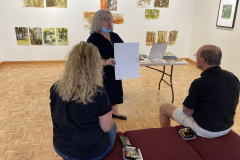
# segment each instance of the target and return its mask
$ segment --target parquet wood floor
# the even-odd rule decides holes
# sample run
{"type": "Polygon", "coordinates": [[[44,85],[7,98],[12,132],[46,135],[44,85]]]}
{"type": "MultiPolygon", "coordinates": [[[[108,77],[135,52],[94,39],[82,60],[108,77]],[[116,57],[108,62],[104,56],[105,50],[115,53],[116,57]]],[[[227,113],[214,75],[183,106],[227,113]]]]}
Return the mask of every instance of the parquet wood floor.
{"type": "MultiPolygon", "coordinates": [[[[52,84],[59,79],[60,76],[64,67],[63,63],[56,64],[16,64],[2,65],[0,68],[0,160],[62,160],[54,151],[52,145],[52,126],[49,103],[49,90],[52,84]]],[[[130,98],[124,100],[124,103],[119,106],[120,112],[128,117],[128,120],[124,121],[114,119],[117,125],[119,131],[123,132],[129,130],[160,127],[159,120],[159,106],[164,103],[171,103],[171,91],[170,87],[163,83],[161,85],[161,91],[158,91],[158,83],[162,73],[144,67],[140,67],[141,77],[140,79],[123,80],[123,84],[124,94],[130,98]]],[[[187,95],[190,84],[194,79],[199,77],[201,71],[197,69],[192,63],[185,66],[174,66],[173,79],[173,84],[175,95],[174,105],[180,108],[182,107],[182,103],[187,95]]],[[[232,129],[240,135],[240,110],[238,105],[235,118],[235,123],[232,129]]],[[[172,127],[178,124],[172,120],[172,127]]],[[[162,69],[162,67],[158,65],[157,69],[162,69]]],[[[171,67],[167,67],[168,72],[171,67]]]]}

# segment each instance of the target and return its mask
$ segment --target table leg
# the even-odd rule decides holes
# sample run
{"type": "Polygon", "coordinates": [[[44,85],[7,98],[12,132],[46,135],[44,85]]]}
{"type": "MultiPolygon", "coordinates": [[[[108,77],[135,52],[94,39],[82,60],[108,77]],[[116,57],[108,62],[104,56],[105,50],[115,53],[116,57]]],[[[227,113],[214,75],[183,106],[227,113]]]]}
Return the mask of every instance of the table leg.
{"type": "Polygon", "coordinates": [[[170,75],[165,72],[165,66],[164,64],[163,69],[162,73],[163,73],[159,83],[159,91],[160,89],[160,85],[162,81],[163,81],[171,87],[172,93],[172,104],[174,101],[174,94],[172,80],[173,66],[172,64],[171,67],[171,71],[170,75]],[[169,76],[170,78],[170,84],[169,84],[163,79],[165,74],[169,76]]]}
{"type": "Polygon", "coordinates": [[[174,101],[174,94],[172,80],[172,76],[173,68],[173,64],[171,67],[170,81],[170,82],[172,93],[172,104],[174,101]]]}
{"type": "Polygon", "coordinates": [[[171,87],[172,93],[172,104],[174,101],[174,94],[172,80],[173,66],[172,64],[171,67],[171,73],[169,74],[168,75],[165,71],[165,64],[163,67],[163,71],[157,69],[147,66],[146,67],[151,69],[156,70],[163,73],[161,78],[159,82],[159,91],[160,89],[160,85],[163,80],[167,85],[169,85],[171,87]],[[163,79],[164,77],[164,75],[166,75],[170,77],[170,84],[163,79]]]}
{"type": "Polygon", "coordinates": [[[163,69],[162,73],[163,73],[159,83],[159,91],[160,89],[160,85],[162,81],[165,74],[165,66],[164,64],[163,69]]]}

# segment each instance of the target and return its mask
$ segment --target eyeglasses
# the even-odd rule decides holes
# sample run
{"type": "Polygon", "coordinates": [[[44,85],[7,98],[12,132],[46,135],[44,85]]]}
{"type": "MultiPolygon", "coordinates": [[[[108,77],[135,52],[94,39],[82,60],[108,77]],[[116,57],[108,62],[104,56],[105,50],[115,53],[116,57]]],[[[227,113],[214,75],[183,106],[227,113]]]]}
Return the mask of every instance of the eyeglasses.
{"type": "Polygon", "coordinates": [[[197,56],[196,52],[194,55],[195,59],[196,58],[201,56],[197,56]]]}
{"type": "Polygon", "coordinates": [[[200,56],[197,56],[196,52],[194,55],[195,58],[199,57],[204,59],[206,59],[200,56]]]}
{"type": "Polygon", "coordinates": [[[113,18],[104,18],[102,19],[106,21],[106,22],[113,21],[113,18]]]}

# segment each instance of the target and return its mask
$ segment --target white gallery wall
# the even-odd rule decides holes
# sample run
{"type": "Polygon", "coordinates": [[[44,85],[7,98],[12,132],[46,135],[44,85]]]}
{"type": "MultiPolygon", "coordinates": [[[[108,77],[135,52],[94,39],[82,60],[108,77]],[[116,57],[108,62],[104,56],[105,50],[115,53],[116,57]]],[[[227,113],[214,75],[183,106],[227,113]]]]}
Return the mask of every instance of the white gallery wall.
{"type": "Polygon", "coordinates": [[[232,28],[216,27],[216,22],[218,14],[218,11],[220,0],[197,0],[195,10],[193,24],[192,34],[190,42],[189,56],[192,60],[197,61],[192,55],[197,52],[198,48],[206,44],[211,44],[219,46],[221,49],[223,54],[221,66],[224,69],[233,72],[240,80],[240,67],[239,63],[240,55],[240,9],[238,4],[238,12],[236,16],[235,25],[233,29],[232,28]]]}
{"type": "Polygon", "coordinates": [[[2,62],[1,53],[0,54],[0,64],[2,62]]]}
{"type": "MultiPolygon", "coordinates": [[[[86,41],[89,35],[89,30],[83,30],[83,11],[96,11],[100,9],[100,0],[68,0],[68,8],[22,8],[22,0],[1,0],[0,11],[0,28],[1,32],[0,41],[0,49],[2,61],[30,61],[53,60],[64,60],[66,54],[73,46],[81,41],[86,41]],[[69,46],[25,46],[17,45],[15,31],[15,27],[59,27],[68,28],[69,34],[69,46]]],[[[140,42],[140,52],[144,49],[145,53],[149,53],[151,48],[150,46],[146,46],[146,31],[151,30],[159,31],[160,30],[178,30],[178,38],[176,46],[169,46],[166,50],[180,57],[184,58],[188,57],[195,5],[195,0],[170,0],[169,8],[160,8],[160,18],[157,20],[145,20],[145,8],[136,8],[136,0],[118,0],[118,9],[115,13],[124,13],[124,24],[114,24],[114,32],[118,33],[125,42],[140,42]]]]}

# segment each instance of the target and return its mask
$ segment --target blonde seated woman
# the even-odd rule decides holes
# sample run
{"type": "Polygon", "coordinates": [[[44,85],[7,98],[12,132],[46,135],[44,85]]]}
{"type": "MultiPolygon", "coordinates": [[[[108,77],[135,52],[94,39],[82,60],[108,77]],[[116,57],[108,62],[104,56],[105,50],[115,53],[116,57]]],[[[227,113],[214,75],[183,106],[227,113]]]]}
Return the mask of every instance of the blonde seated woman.
{"type": "Polygon", "coordinates": [[[51,101],[50,103],[53,126],[53,146],[55,150],[63,159],[74,160],[100,160],[110,153],[114,145],[116,136],[117,128],[112,119],[112,107],[109,101],[108,95],[103,86],[102,71],[103,68],[100,55],[96,47],[89,43],[85,42],[81,42],[80,44],[75,45],[70,53],[65,65],[65,69],[62,78],[53,85],[50,90],[50,97],[51,101]]]}

